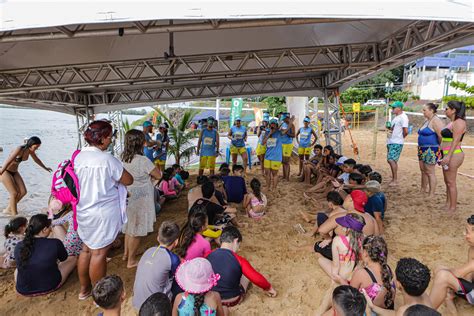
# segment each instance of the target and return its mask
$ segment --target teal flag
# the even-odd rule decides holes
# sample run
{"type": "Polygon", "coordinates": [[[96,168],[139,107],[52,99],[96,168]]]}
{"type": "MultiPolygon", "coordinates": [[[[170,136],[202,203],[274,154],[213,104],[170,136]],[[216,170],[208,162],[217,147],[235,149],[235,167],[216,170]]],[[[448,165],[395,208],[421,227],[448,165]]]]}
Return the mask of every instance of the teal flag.
{"type": "Polygon", "coordinates": [[[235,119],[236,117],[240,117],[241,115],[243,104],[243,99],[241,98],[233,98],[232,101],[231,107],[230,122],[230,126],[231,128],[234,124],[235,119]]]}

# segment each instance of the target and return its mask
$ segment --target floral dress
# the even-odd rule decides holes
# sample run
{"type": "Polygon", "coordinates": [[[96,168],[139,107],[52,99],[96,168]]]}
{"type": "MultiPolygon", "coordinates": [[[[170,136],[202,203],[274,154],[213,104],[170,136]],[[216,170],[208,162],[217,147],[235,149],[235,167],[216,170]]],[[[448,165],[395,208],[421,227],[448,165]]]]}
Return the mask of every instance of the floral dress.
{"type": "Polygon", "coordinates": [[[56,226],[67,224],[67,230],[65,238],[63,243],[69,256],[79,256],[82,249],[82,245],[83,243],[78,234],[76,230],[74,230],[73,223],[73,215],[72,211],[62,217],[54,220],[51,225],[56,226]]]}
{"type": "Polygon", "coordinates": [[[14,251],[16,246],[19,242],[23,240],[24,237],[22,235],[10,234],[6,240],[5,239],[4,246],[7,252],[3,255],[2,266],[4,268],[10,268],[15,266],[15,262],[14,251]]]}

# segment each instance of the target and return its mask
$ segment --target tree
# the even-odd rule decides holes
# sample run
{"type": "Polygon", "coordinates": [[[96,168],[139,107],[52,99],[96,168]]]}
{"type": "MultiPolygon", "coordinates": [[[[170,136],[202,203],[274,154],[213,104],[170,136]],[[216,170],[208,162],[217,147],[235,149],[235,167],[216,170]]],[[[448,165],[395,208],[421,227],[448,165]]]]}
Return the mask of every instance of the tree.
{"type": "Polygon", "coordinates": [[[394,91],[385,95],[385,97],[390,99],[394,101],[399,101],[406,102],[412,96],[412,92],[400,90],[398,91],[394,91]]]}
{"type": "Polygon", "coordinates": [[[286,112],[287,110],[285,97],[267,97],[261,101],[267,104],[268,108],[267,108],[271,116],[275,116],[280,112],[286,112]]]}
{"type": "Polygon", "coordinates": [[[371,98],[372,98],[375,92],[375,89],[373,88],[364,89],[360,88],[351,87],[344,91],[340,96],[342,102],[345,103],[359,102],[362,103],[371,98]]]}
{"type": "Polygon", "coordinates": [[[183,115],[181,119],[176,123],[165,115],[159,108],[153,108],[169,125],[168,134],[170,138],[170,143],[168,149],[168,154],[174,156],[177,164],[181,164],[181,159],[188,161],[195,152],[195,145],[192,140],[198,137],[200,131],[196,130],[192,130],[188,129],[193,117],[199,112],[194,110],[186,110],[183,115]]]}
{"type": "Polygon", "coordinates": [[[450,87],[451,86],[459,90],[464,91],[470,95],[466,96],[462,96],[452,95],[443,97],[443,102],[448,102],[452,100],[457,101],[461,101],[465,103],[466,107],[470,108],[474,108],[474,86],[469,86],[465,83],[454,81],[450,83],[450,87]]]}

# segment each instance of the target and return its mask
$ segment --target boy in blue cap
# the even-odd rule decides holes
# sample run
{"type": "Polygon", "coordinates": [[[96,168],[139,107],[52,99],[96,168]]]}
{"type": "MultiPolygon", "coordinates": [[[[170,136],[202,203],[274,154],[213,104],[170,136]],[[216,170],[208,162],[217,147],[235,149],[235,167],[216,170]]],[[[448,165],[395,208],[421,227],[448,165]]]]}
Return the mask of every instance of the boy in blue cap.
{"type": "Polygon", "coordinates": [[[237,159],[238,155],[241,155],[243,162],[244,172],[246,171],[247,165],[247,160],[248,158],[245,143],[247,139],[247,131],[245,127],[241,125],[241,118],[236,116],[235,121],[235,125],[231,127],[227,137],[231,140],[231,145],[230,150],[232,157],[232,161],[233,165],[237,165],[237,159]]]}
{"type": "Polygon", "coordinates": [[[197,154],[200,155],[199,172],[199,176],[203,175],[205,168],[209,168],[210,174],[214,176],[215,170],[215,166],[216,158],[219,152],[219,137],[218,133],[214,128],[214,118],[210,116],[207,120],[207,125],[205,129],[201,130],[197,146],[197,154]]]}
{"type": "Polygon", "coordinates": [[[266,179],[267,186],[269,189],[271,191],[275,190],[278,183],[278,171],[282,163],[283,155],[282,136],[283,136],[282,132],[278,128],[278,122],[275,118],[270,121],[270,131],[265,137],[262,144],[266,146],[266,151],[265,155],[264,164],[266,179]]]}
{"type": "Polygon", "coordinates": [[[392,176],[392,180],[389,185],[394,186],[398,185],[398,161],[400,157],[403,147],[404,142],[404,138],[408,135],[408,130],[409,120],[407,115],[403,112],[403,108],[404,104],[400,101],[396,101],[389,105],[393,109],[393,113],[395,116],[391,122],[387,122],[388,133],[387,136],[387,161],[391,169],[392,176]]]}
{"type": "Polygon", "coordinates": [[[296,139],[299,146],[298,149],[299,160],[300,160],[298,177],[302,175],[304,161],[309,159],[310,153],[311,155],[312,148],[315,144],[317,140],[317,135],[314,130],[310,126],[310,119],[307,115],[303,121],[304,126],[299,129],[296,135],[296,139]],[[313,142],[311,142],[312,135],[314,138],[313,142]]]}

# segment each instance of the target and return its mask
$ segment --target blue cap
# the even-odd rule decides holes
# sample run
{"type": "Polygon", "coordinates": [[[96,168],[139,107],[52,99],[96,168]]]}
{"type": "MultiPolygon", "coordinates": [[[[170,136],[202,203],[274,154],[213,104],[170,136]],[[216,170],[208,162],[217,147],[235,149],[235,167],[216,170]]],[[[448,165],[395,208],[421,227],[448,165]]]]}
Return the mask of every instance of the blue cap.
{"type": "Polygon", "coordinates": [[[390,103],[390,107],[395,108],[402,108],[404,107],[404,103],[400,101],[397,101],[393,102],[391,105],[390,103]]]}
{"type": "Polygon", "coordinates": [[[146,121],[143,123],[143,127],[149,127],[154,125],[150,122],[150,121],[146,121]]]}
{"type": "Polygon", "coordinates": [[[210,116],[207,118],[208,123],[210,121],[214,121],[215,120],[214,117],[210,116]]]}
{"type": "Polygon", "coordinates": [[[272,124],[278,124],[278,120],[274,118],[272,119],[271,119],[269,123],[272,124]]]}
{"type": "Polygon", "coordinates": [[[238,115],[235,119],[235,121],[241,121],[240,115],[239,117],[238,115]]]}
{"type": "Polygon", "coordinates": [[[304,122],[310,123],[310,119],[307,117],[305,117],[303,121],[304,122]]]}

